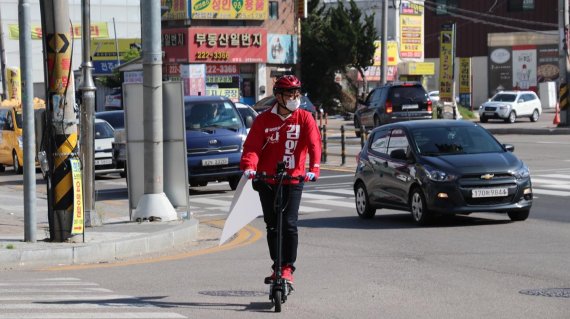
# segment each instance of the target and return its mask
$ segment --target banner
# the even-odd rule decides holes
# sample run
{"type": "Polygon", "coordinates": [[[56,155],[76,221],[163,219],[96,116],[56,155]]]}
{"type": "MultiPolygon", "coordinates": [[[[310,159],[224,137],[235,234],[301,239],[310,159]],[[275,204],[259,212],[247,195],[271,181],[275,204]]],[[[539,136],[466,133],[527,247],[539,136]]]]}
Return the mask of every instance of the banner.
{"type": "Polygon", "coordinates": [[[73,214],[71,234],[75,235],[84,233],[84,206],[83,201],[82,178],[81,165],[79,159],[75,158],[70,158],[72,172],[73,194],[73,214]]]}
{"type": "Polygon", "coordinates": [[[440,100],[443,102],[453,102],[453,93],[454,71],[454,62],[455,54],[454,50],[455,46],[455,23],[442,24],[442,30],[440,34],[440,57],[439,80],[439,90],[440,100]]]}
{"type": "Polygon", "coordinates": [[[184,96],[195,95],[207,95],[206,84],[206,68],[205,64],[184,64],[180,66],[180,75],[182,80],[184,84],[184,96]]]}
{"type": "Polygon", "coordinates": [[[7,99],[15,99],[21,101],[21,83],[20,68],[16,67],[11,67],[6,69],[7,78],[6,76],[7,92],[7,99]]]}
{"type": "Polygon", "coordinates": [[[106,74],[111,74],[114,68],[118,66],[118,64],[123,62],[125,54],[132,49],[140,51],[141,49],[141,39],[134,38],[132,39],[117,39],[116,43],[114,39],[94,39],[91,43],[91,49],[93,68],[93,73],[97,75],[106,74]]]}
{"type": "Polygon", "coordinates": [[[191,19],[224,20],[266,20],[268,17],[268,0],[190,0],[191,9],[190,10],[191,19]]]}
{"type": "Polygon", "coordinates": [[[184,20],[189,19],[190,15],[189,14],[190,0],[161,0],[161,6],[168,8],[166,12],[162,15],[161,20],[184,20]]]}
{"type": "Polygon", "coordinates": [[[284,64],[297,64],[298,46],[298,41],[296,35],[284,34],[268,34],[267,37],[268,46],[267,47],[267,63],[284,64]]]}
{"type": "MultiPolygon", "coordinates": [[[[91,39],[104,38],[109,38],[109,34],[107,24],[106,22],[96,22],[91,24],[91,39]]],[[[42,40],[42,30],[40,24],[31,24],[31,40],[42,40]]],[[[9,39],[14,40],[19,40],[19,28],[18,24],[8,24],[9,34],[9,39]]],[[[82,36],[82,28],[81,24],[74,24],[72,28],[70,28],[70,33],[72,33],[74,39],[80,39],[82,36]]]]}

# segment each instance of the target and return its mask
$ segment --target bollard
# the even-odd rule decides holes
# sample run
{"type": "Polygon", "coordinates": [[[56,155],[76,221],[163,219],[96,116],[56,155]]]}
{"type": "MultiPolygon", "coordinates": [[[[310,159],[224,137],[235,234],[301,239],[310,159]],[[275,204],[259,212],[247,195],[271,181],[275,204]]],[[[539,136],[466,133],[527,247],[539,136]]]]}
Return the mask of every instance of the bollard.
{"type": "Polygon", "coordinates": [[[325,125],[328,125],[328,113],[324,113],[325,119],[325,125]]]}
{"type": "Polygon", "coordinates": [[[326,163],[327,161],[327,136],[326,125],[323,125],[322,128],[323,134],[322,132],[323,145],[321,155],[321,162],[326,163]]]}
{"type": "Polygon", "coordinates": [[[365,138],[365,130],[364,126],[361,126],[360,129],[361,148],[365,147],[364,146],[365,138]]]}
{"type": "Polygon", "coordinates": [[[344,125],[341,125],[340,129],[341,135],[341,166],[342,166],[346,165],[345,140],[345,130],[344,125]]]}

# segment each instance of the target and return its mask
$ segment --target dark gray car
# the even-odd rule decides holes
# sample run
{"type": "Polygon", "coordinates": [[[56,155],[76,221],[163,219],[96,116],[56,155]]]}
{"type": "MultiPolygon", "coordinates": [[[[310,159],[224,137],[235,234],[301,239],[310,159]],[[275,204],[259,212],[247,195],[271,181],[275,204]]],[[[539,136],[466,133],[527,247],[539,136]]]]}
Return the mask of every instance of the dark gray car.
{"type": "Polygon", "coordinates": [[[533,195],[529,168],[513,154],[514,146],[501,144],[485,129],[471,121],[441,120],[421,120],[389,124],[374,129],[370,134],[368,140],[359,154],[354,182],[354,188],[357,214],[363,218],[372,218],[378,208],[386,208],[410,211],[416,223],[425,224],[436,214],[469,214],[477,212],[507,213],[512,221],[527,220],[533,201],[533,195]]]}
{"type": "Polygon", "coordinates": [[[389,123],[404,121],[424,119],[431,119],[433,114],[432,111],[432,103],[427,93],[421,84],[417,82],[395,82],[378,87],[371,91],[364,101],[359,101],[354,117],[354,123],[356,130],[356,136],[360,137],[361,132],[359,128],[363,127],[367,130],[389,123]]]}

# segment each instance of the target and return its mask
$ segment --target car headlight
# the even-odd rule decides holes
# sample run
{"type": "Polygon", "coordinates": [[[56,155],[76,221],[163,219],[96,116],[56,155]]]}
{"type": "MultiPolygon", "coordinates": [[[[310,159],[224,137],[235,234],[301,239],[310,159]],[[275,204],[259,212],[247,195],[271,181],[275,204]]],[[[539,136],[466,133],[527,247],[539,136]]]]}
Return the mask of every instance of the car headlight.
{"type": "Polygon", "coordinates": [[[430,180],[438,182],[446,182],[453,181],[457,179],[457,175],[451,174],[442,170],[436,169],[430,166],[426,165],[425,170],[426,174],[430,180]]]}
{"type": "Polygon", "coordinates": [[[530,175],[530,171],[528,167],[524,164],[520,167],[520,168],[512,172],[513,176],[517,179],[524,179],[529,177],[530,175]]]}

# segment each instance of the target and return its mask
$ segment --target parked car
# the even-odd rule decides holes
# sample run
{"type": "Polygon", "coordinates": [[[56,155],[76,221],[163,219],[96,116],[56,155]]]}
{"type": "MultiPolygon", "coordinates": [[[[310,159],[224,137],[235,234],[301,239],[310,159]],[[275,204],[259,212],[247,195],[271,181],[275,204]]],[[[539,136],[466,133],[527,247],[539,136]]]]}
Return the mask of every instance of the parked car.
{"type": "Polygon", "coordinates": [[[528,218],[533,200],[533,194],[529,169],[524,163],[513,154],[514,146],[500,143],[486,129],[470,121],[440,120],[420,120],[389,124],[374,129],[357,158],[357,165],[354,181],[354,189],[357,214],[362,218],[373,218],[377,209],[384,208],[410,211],[414,221],[421,225],[426,224],[434,215],[445,214],[469,214],[479,212],[506,213],[512,221],[522,221],[528,218]]]}
{"type": "Polygon", "coordinates": [[[536,122],[539,118],[542,112],[541,102],[535,92],[531,91],[501,91],[493,96],[489,101],[482,104],[479,108],[479,118],[482,123],[486,123],[490,119],[501,119],[508,123],[515,123],[517,118],[528,117],[531,122],[536,122]]]}
{"type": "Polygon", "coordinates": [[[114,131],[114,141],[112,142],[113,158],[113,162],[116,168],[120,170],[121,177],[126,177],[126,136],[125,125],[124,110],[115,110],[111,111],[103,111],[94,113],[97,119],[102,119],[106,121],[113,127],[114,131]]]}
{"type": "MultiPolygon", "coordinates": [[[[270,108],[275,105],[276,101],[275,96],[269,96],[262,99],[253,105],[253,109],[260,113],[270,108]]],[[[301,95],[300,99],[301,105],[300,103],[300,108],[305,110],[311,112],[314,118],[316,118],[317,111],[314,105],[307,96],[301,95]]]]}
{"type": "Polygon", "coordinates": [[[106,120],[96,118],[94,122],[94,128],[93,132],[94,136],[94,169],[96,175],[103,174],[121,172],[122,169],[117,168],[113,160],[113,155],[112,144],[115,140],[114,129],[106,120]]]}
{"type": "Polygon", "coordinates": [[[417,82],[394,82],[376,88],[370,92],[364,101],[360,101],[354,116],[354,123],[356,136],[360,137],[361,133],[360,129],[363,125],[368,130],[389,123],[412,120],[427,119],[432,119],[432,101],[428,98],[428,94],[421,84],[417,82]]]}
{"type": "Polygon", "coordinates": [[[440,100],[439,95],[439,91],[435,90],[437,91],[430,91],[428,94],[429,97],[433,104],[437,104],[439,101],[440,100]]]}
{"type": "Polygon", "coordinates": [[[257,116],[259,114],[252,107],[246,104],[238,102],[235,103],[238,111],[239,112],[243,119],[247,129],[247,133],[249,133],[249,131],[253,122],[257,116]]]}
{"type": "Polygon", "coordinates": [[[231,189],[236,189],[242,174],[239,167],[242,151],[242,146],[247,134],[245,123],[233,102],[226,97],[216,96],[188,96],[184,98],[188,174],[189,182],[192,187],[205,186],[211,181],[228,181],[231,189]]]}

